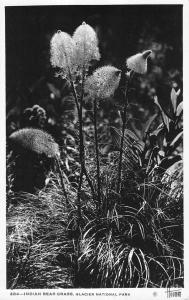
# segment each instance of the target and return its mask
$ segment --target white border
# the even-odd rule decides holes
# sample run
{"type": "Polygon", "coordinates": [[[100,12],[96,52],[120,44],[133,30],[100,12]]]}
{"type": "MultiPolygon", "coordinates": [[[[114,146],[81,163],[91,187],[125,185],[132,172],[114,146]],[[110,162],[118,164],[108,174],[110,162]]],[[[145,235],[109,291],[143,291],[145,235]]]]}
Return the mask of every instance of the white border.
{"type": "Polygon", "coordinates": [[[43,6],[52,5],[113,5],[111,4],[118,5],[128,5],[128,4],[132,5],[136,5],[147,4],[147,5],[154,4],[160,5],[161,4],[185,4],[189,2],[186,0],[144,0],[146,1],[140,0],[45,0],[16,0],[4,0],[0,2],[2,6],[26,6],[33,5],[31,6],[40,5],[45,5],[43,6]]]}
{"type": "Polygon", "coordinates": [[[189,94],[188,75],[189,77],[189,41],[188,37],[189,23],[189,1],[187,1],[184,6],[183,15],[183,72],[184,104],[184,247],[184,263],[185,269],[184,273],[185,279],[184,284],[185,282],[185,288],[188,292],[188,300],[189,298],[189,236],[187,230],[189,227],[189,215],[188,217],[189,207],[188,197],[189,195],[189,155],[186,153],[189,153],[189,129],[188,131],[189,123],[189,119],[187,113],[189,110],[189,101],[187,101],[189,94]]]}
{"type": "Polygon", "coordinates": [[[6,110],[5,99],[5,17],[4,10],[1,6],[0,13],[0,69],[0,89],[1,93],[0,94],[1,98],[0,113],[0,135],[2,139],[2,145],[0,148],[0,200],[1,198],[0,205],[0,238],[1,236],[0,245],[0,298],[1,300],[1,295],[5,288],[6,284],[6,275],[5,277],[6,269],[6,262],[5,258],[6,252],[6,229],[5,225],[6,223],[6,175],[5,177],[6,171],[6,133],[5,135],[6,129],[6,115],[5,108],[6,110]]]}
{"type": "MultiPolygon", "coordinates": [[[[5,226],[6,222],[5,177],[6,168],[5,155],[5,146],[6,142],[5,135],[5,17],[4,10],[5,6],[54,5],[108,5],[112,4],[116,5],[127,4],[137,5],[144,4],[183,4],[183,26],[184,32],[183,47],[184,61],[183,59],[184,83],[184,185],[185,189],[184,214],[184,223],[185,261],[185,275],[184,277],[185,287],[182,291],[182,298],[178,298],[176,299],[189,300],[189,234],[187,233],[189,226],[189,218],[188,214],[189,210],[189,201],[188,197],[189,193],[189,131],[188,127],[189,117],[187,116],[189,112],[189,54],[189,1],[185,0],[176,1],[166,0],[159,1],[155,0],[143,1],[131,0],[125,1],[91,0],[56,0],[52,1],[46,0],[31,0],[8,0],[0,2],[0,89],[1,93],[0,126],[1,141],[0,152],[0,208],[0,235],[1,239],[0,250],[0,300],[5,300],[12,299],[19,300],[23,297],[26,299],[42,299],[50,298],[54,300],[55,296],[43,296],[44,292],[56,292],[56,298],[73,299],[73,296],[58,296],[59,292],[74,293],[94,293],[95,297],[91,296],[89,298],[118,299],[118,298],[125,299],[138,300],[167,299],[165,292],[167,289],[94,289],[77,289],[43,290],[14,290],[14,292],[34,292],[38,293],[41,292],[42,296],[10,296],[11,291],[6,289],[6,250],[5,246],[6,236],[6,230],[5,226]],[[117,296],[96,296],[96,292],[107,293],[117,293],[117,296]],[[124,296],[119,296],[119,292],[126,293],[130,293],[130,297],[124,296]],[[156,297],[154,294],[156,291],[156,297]]],[[[88,295],[84,296],[77,296],[78,299],[88,298],[88,295]]]]}

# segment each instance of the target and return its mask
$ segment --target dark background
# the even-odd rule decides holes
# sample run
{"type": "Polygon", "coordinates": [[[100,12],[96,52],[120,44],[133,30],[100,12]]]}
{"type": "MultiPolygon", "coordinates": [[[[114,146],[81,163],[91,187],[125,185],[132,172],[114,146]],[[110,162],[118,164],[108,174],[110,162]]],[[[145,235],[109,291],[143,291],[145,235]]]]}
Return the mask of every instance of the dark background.
{"type": "MultiPolygon", "coordinates": [[[[140,120],[146,119],[146,115],[153,110],[152,99],[159,84],[166,81],[177,89],[182,87],[182,5],[111,5],[93,6],[76,5],[72,6],[43,6],[9,7],[5,7],[6,17],[6,88],[7,110],[7,130],[8,134],[20,127],[20,118],[24,109],[38,103],[47,111],[47,115],[53,117],[57,123],[57,115],[65,113],[65,105],[56,106],[56,103],[52,101],[52,85],[49,89],[49,82],[59,91],[62,84],[59,79],[54,77],[54,71],[50,65],[49,45],[51,37],[58,29],[73,34],[74,30],[84,21],[93,27],[98,32],[100,52],[102,57],[99,65],[110,64],[120,67],[124,64],[126,57],[147,49],[153,49],[153,55],[150,61],[149,68],[150,72],[135,82],[135,86],[139,87],[133,97],[134,109],[130,108],[131,117],[136,117],[140,120]]],[[[61,90],[61,95],[58,96],[60,103],[68,93],[61,90]]]]}

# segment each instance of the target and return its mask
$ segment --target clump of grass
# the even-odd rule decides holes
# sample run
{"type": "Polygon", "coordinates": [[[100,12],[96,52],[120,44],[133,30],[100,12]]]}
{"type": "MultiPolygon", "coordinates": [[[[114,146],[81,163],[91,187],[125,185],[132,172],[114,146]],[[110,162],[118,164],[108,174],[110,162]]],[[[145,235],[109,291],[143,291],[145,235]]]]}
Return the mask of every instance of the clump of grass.
{"type": "MultiPolygon", "coordinates": [[[[59,178],[55,175],[49,182],[49,186],[42,190],[38,194],[20,193],[12,195],[12,205],[10,205],[7,214],[7,267],[8,271],[7,288],[45,288],[72,287],[73,274],[74,246],[72,240],[68,238],[68,225],[70,221],[70,217],[66,203],[62,201],[63,196],[61,186],[58,182],[59,178]]],[[[70,190],[69,195],[73,202],[70,202],[70,212],[75,210],[75,206],[74,201],[76,194],[74,190],[70,190]]]]}
{"type": "MultiPolygon", "coordinates": [[[[8,278],[8,288],[47,288],[70,287],[165,287],[183,286],[183,265],[182,214],[182,195],[176,199],[171,185],[173,181],[170,176],[166,180],[166,185],[160,178],[156,182],[149,180],[144,183],[136,183],[135,188],[130,184],[131,176],[127,176],[127,170],[123,172],[124,184],[127,188],[123,193],[122,198],[114,192],[112,187],[115,187],[115,178],[112,174],[117,172],[117,162],[111,159],[112,169],[103,167],[103,176],[108,179],[103,181],[103,206],[98,224],[96,223],[95,202],[89,192],[88,182],[84,180],[81,205],[82,213],[82,235],[78,232],[77,219],[77,189],[69,188],[69,206],[62,202],[63,194],[59,177],[55,173],[51,173],[47,187],[35,194],[21,193],[12,195],[12,203],[9,207],[7,215],[7,248],[8,278]],[[78,252],[78,233],[80,243],[78,252]]],[[[177,187],[181,188],[182,182],[177,182],[177,187]]]]}
{"type": "Polygon", "coordinates": [[[130,195],[131,190],[128,190],[128,181],[124,181],[126,186],[125,197],[122,197],[122,204],[118,204],[115,194],[107,199],[109,206],[104,212],[101,222],[96,226],[95,221],[91,221],[86,227],[81,242],[81,247],[82,253],[80,258],[81,270],[81,274],[85,274],[85,279],[88,274],[88,287],[92,284],[93,287],[163,287],[183,286],[183,254],[182,217],[180,217],[180,209],[176,211],[176,207],[181,207],[182,195],[180,195],[180,201],[170,202],[172,198],[171,189],[171,185],[166,187],[159,183],[146,183],[145,190],[143,185],[138,185],[134,194],[130,195]],[[131,207],[131,199],[134,203],[131,207]],[[126,204],[129,200],[130,205],[126,204]],[[156,193],[155,200],[153,198],[156,193]]]}

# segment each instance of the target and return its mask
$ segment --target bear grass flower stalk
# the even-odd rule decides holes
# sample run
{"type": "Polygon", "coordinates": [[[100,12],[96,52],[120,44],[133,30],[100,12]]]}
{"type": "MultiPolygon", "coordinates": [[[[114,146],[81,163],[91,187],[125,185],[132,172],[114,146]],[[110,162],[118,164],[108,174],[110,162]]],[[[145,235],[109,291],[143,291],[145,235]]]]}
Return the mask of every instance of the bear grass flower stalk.
{"type": "Polygon", "coordinates": [[[93,110],[94,122],[95,144],[96,159],[97,169],[97,204],[96,202],[97,208],[97,214],[98,218],[100,216],[101,200],[101,179],[100,170],[99,147],[98,143],[97,120],[97,115],[98,101],[102,99],[109,98],[113,95],[115,91],[118,87],[121,76],[121,71],[118,69],[112,66],[104,66],[102,67],[97,69],[91,76],[87,78],[86,85],[86,91],[90,96],[90,97],[93,101],[93,110]]]}
{"type": "MultiPolygon", "coordinates": [[[[52,38],[51,43],[51,65],[60,69],[59,75],[64,78],[70,83],[75,101],[78,113],[79,125],[79,143],[80,161],[81,167],[77,194],[78,230],[81,234],[81,197],[81,191],[84,174],[85,175],[92,192],[94,199],[95,195],[93,184],[91,179],[87,171],[85,164],[85,151],[83,133],[83,121],[82,117],[85,80],[90,66],[93,60],[100,60],[100,55],[98,47],[98,41],[97,36],[93,28],[84,22],[75,30],[75,31],[72,37],[66,33],[58,31],[52,38]],[[78,81],[81,85],[81,91],[79,94],[76,88],[78,81]]],[[[80,239],[78,235],[77,240],[77,258],[80,254],[80,239]]],[[[75,272],[78,273],[79,267],[79,261],[77,260],[76,268],[75,272]]]]}
{"type": "MultiPolygon", "coordinates": [[[[94,193],[95,194],[92,182],[87,172],[85,165],[85,153],[83,135],[83,121],[82,117],[84,92],[85,81],[87,73],[92,61],[100,59],[100,55],[98,47],[98,41],[96,33],[93,28],[84,22],[75,30],[73,36],[73,40],[76,46],[75,49],[75,57],[74,62],[77,67],[77,73],[81,79],[81,88],[80,103],[80,107],[78,113],[79,119],[80,145],[80,153],[81,169],[79,182],[78,193],[78,202],[80,202],[81,189],[83,178],[84,173],[92,190],[93,197],[95,197],[94,193]]],[[[74,93],[76,95],[75,90],[74,93]]],[[[73,89],[74,91],[74,86],[73,89]]]]}
{"type": "Polygon", "coordinates": [[[130,83],[135,73],[141,74],[145,74],[147,71],[147,60],[150,55],[151,55],[152,51],[151,50],[147,50],[142,53],[139,53],[134,55],[130,57],[126,60],[126,66],[127,70],[130,70],[125,74],[125,78],[124,99],[124,105],[122,121],[122,132],[121,139],[120,152],[119,159],[118,172],[118,176],[117,193],[120,193],[121,186],[122,168],[123,152],[123,148],[125,133],[127,117],[128,97],[130,83]]]}
{"type": "Polygon", "coordinates": [[[83,104],[84,90],[85,80],[87,73],[92,61],[100,59],[100,55],[98,47],[98,41],[96,33],[93,28],[84,22],[75,30],[75,31],[72,37],[68,34],[64,32],[59,31],[55,33],[51,40],[51,63],[53,67],[58,67],[60,70],[59,75],[63,78],[67,79],[71,86],[75,101],[78,113],[79,124],[80,148],[80,159],[81,167],[79,183],[78,190],[78,203],[79,219],[81,216],[81,210],[80,199],[81,189],[83,178],[84,173],[94,196],[94,190],[92,182],[86,169],[85,162],[85,153],[83,137],[83,122],[82,118],[83,104]],[[76,89],[76,81],[78,78],[81,83],[81,91],[80,96],[76,89]]]}

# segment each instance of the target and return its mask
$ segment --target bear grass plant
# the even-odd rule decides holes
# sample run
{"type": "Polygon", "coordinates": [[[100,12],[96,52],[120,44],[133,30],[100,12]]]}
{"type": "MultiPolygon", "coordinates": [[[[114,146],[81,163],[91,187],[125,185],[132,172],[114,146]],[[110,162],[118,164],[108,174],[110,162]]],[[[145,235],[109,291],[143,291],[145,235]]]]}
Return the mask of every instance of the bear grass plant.
{"type": "MultiPolygon", "coordinates": [[[[98,68],[92,72],[94,68],[94,61],[100,60],[97,35],[91,26],[83,22],[76,30],[72,37],[66,33],[59,30],[51,39],[51,65],[59,69],[57,74],[67,80],[74,99],[79,121],[79,170],[79,177],[77,185],[65,182],[66,196],[58,174],[54,171],[49,174],[48,183],[45,187],[34,194],[24,193],[9,193],[9,206],[7,216],[7,268],[8,272],[7,283],[8,288],[23,288],[96,287],[100,288],[135,287],[183,287],[183,231],[182,224],[183,220],[182,167],[180,154],[170,165],[170,160],[175,157],[175,151],[181,143],[182,121],[182,109],[177,99],[178,95],[172,90],[170,103],[174,108],[174,115],[170,118],[156,97],[155,102],[158,106],[162,119],[154,130],[151,126],[155,117],[146,125],[144,136],[139,137],[132,131],[127,128],[127,111],[129,100],[129,92],[133,77],[147,73],[147,62],[152,50],[147,50],[132,56],[126,60],[122,70],[110,65],[98,68]],[[98,109],[101,101],[106,101],[113,96],[118,87],[122,92],[123,105],[121,115],[121,128],[111,128],[113,150],[103,158],[99,146],[98,121],[98,109]],[[92,103],[93,115],[92,120],[94,132],[93,150],[92,154],[84,143],[83,122],[83,110],[84,102],[88,100],[92,103]],[[122,76],[124,86],[119,87],[122,76]]],[[[8,174],[8,185],[10,188],[12,175],[8,174]]]]}
{"type": "Polygon", "coordinates": [[[87,181],[85,179],[82,191],[82,235],[78,232],[77,205],[75,199],[77,199],[77,190],[73,189],[68,192],[69,206],[62,201],[63,193],[58,174],[52,172],[49,176],[49,185],[35,194],[21,193],[9,195],[14,204],[9,207],[7,218],[7,288],[30,288],[107,287],[152,287],[183,286],[183,273],[182,214],[182,185],[180,180],[176,185],[171,186],[176,177],[172,178],[167,174],[166,184],[159,181],[155,182],[151,179],[147,182],[139,184],[133,174],[124,174],[126,187],[123,193],[122,204],[117,203],[113,189],[115,185],[115,166],[111,160],[111,168],[104,167],[102,184],[103,188],[102,200],[103,204],[100,224],[96,224],[96,216],[95,212],[96,206],[90,193],[87,181]],[[77,240],[80,234],[80,253],[78,253],[77,240]]]}

